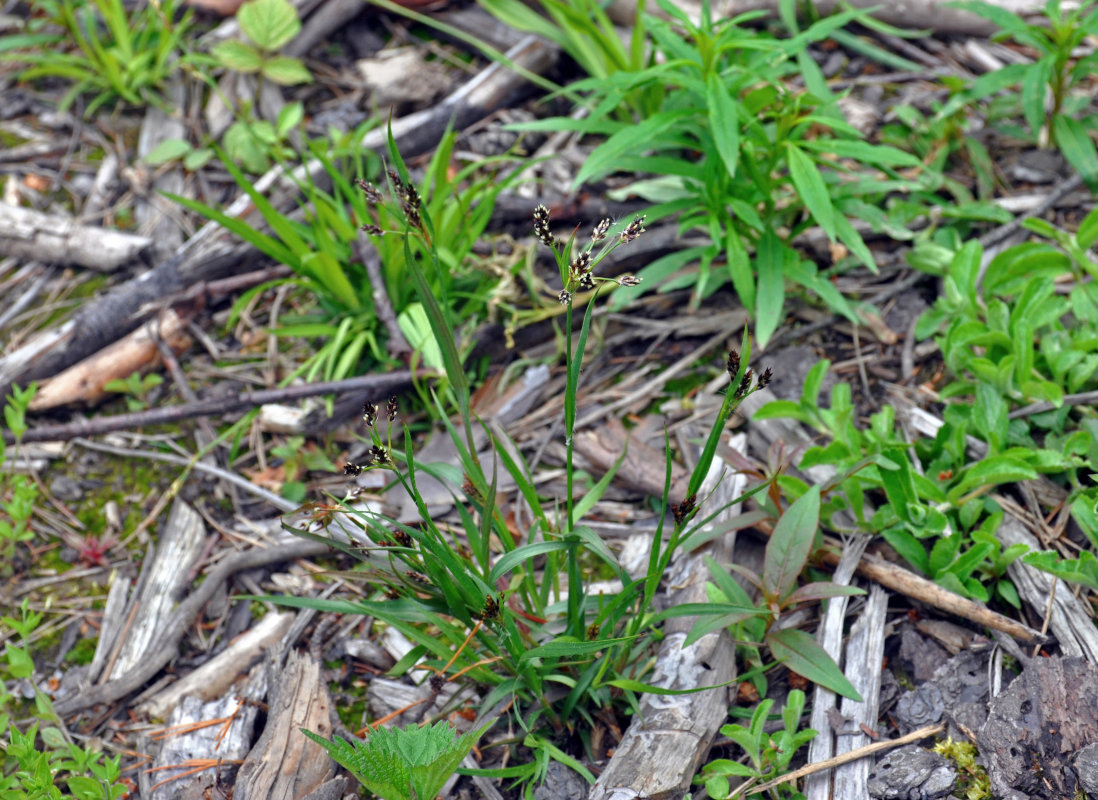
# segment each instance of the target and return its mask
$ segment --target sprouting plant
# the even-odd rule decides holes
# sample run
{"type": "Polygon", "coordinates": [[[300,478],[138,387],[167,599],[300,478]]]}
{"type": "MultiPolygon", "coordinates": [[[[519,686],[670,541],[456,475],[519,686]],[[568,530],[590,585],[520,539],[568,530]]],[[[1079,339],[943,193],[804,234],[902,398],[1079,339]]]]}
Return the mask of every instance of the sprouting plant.
{"type": "Polygon", "coordinates": [[[19,73],[20,79],[59,78],[74,82],[59,103],[60,110],[67,110],[81,94],[95,93],[84,112],[89,117],[103,105],[118,99],[134,106],[153,104],[167,107],[158,90],[177,69],[200,69],[205,60],[185,49],[194,13],[189,10],[177,20],[178,5],[172,0],[143,4],[130,13],[121,0],[36,0],[31,4],[45,14],[49,25],[8,41],[1,59],[30,65],[19,73]]]}
{"type": "Polygon", "coordinates": [[[333,759],[350,771],[366,789],[384,800],[417,800],[436,797],[443,785],[474,746],[486,728],[459,735],[447,721],[440,721],[432,725],[419,726],[413,725],[403,728],[379,728],[371,732],[363,742],[357,741],[350,743],[338,736],[330,741],[307,730],[302,732],[326,749],[333,759]]]}
{"type": "Polygon", "coordinates": [[[312,470],[334,471],[335,467],[327,456],[313,445],[306,446],[303,436],[292,436],[287,439],[285,443],[271,448],[272,455],[282,459],[285,478],[281,491],[283,496],[294,502],[302,502],[306,494],[306,487],[301,478],[304,472],[312,470]]]}
{"type": "MultiPolygon", "coordinates": [[[[765,781],[778,777],[788,771],[789,765],[797,750],[817,736],[816,730],[799,728],[805,704],[804,692],[795,689],[790,692],[781,713],[782,729],[773,734],[767,734],[764,728],[774,701],[766,698],[757,706],[747,727],[734,723],[723,726],[719,732],[741,747],[748,757],[747,763],[726,759],[716,759],[705,765],[700,775],[695,778],[695,783],[703,784],[709,797],[718,800],[729,798],[732,792],[729,777],[735,777],[765,781]]],[[[779,797],[792,797],[796,794],[787,787],[775,787],[779,797]]]]}
{"type": "Polygon", "coordinates": [[[137,411],[148,407],[150,393],[156,388],[163,384],[163,377],[157,373],[150,373],[144,376],[136,371],[124,379],[113,379],[104,385],[104,390],[125,395],[127,407],[131,411],[137,411]]]}
{"type": "MultiPolygon", "coordinates": [[[[0,508],[4,513],[0,518],[0,561],[4,562],[0,570],[10,575],[16,542],[31,540],[34,534],[29,526],[38,495],[38,485],[29,476],[11,473],[11,465],[7,463],[7,451],[4,439],[0,436],[0,508]]],[[[4,408],[4,416],[8,431],[14,436],[16,447],[27,429],[26,412],[36,391],[36,384],[31,383],[25,390],[14,386],[4,408]]]]}
{"type": "MultiPolygon", "coordinates": [[[[245,39],[230,39],[219,42],[211,49],[211,55],[220,66],[236,72],[257,77],[256,98],[262,95],[264,82],[268,80],[283,87],[312,82],[313,77],[300,59],[279,54],[280,50],[296,36],[301,28],[298,12],[288,0],[250,0],[240,7],[236,18],[245,39]]],[[[289,104],[280,111],[277,122],[259,119],[258,104],[244,103],[236,111],[236,120],[225,132],[222,143],[230,157],[250,172],[263,172],[269,168],[271,157],[281,160],[289,157],[291,150],[284,144],[288,134],[299,125],[304,116],[304,110],[300,103],[289,104]]]]}
{"type": "Polygon", "coordinates": [[[1036,51],[1037,59],[1033,63],[1013,64],[992,72],[976,81],[971,90],[946,106],[942,113],[951,113],[955,104],[988,95],[1010,86],[1021,84],[1020,106],[1026,124],[1041,146],[1057,146],[1067,160],[1084,178],[1092,190],[1098,190],[1098,151],[1089,132],[1093,129],[1094,112],[1092,108],[1093,90],[1083,86],[1098,70],[1098,54],[1092,53],[1077,58],[1077,50],[1087,38],[1098,35],[1098,5],[1092,0],[1086,0],[1063,9],[1060,0],[1046,0],[1043,20],[1030,22],[1001,6],[971,0],[952,4],[982,16],[1001,28],[995,39],[1011,39],[1036,51]]]}
{"type": "Polygon", "coordinates": [[[42,621],[42,614],[30,608],[29,601],[25,598],[17,611],[0,618],[0,626],[16,633],[21,642],[6,641],[0,665],[0,796],[14,800],[51,800],[71,797],[77,800],[114,800],[125,795],[129,788],[120,779],[120,756],[109,758],[73,743],[60,726],[60,721],[47,695],[35,688],[33,710],[29,714],[4,687],[8,680],[31,681],[36,667],[30,651],[30,638],[42,621]],[[31,716],[37,719],[24,731],[11,720],[13,716],[19,721],[31,716]],[[61,786],[67,787],[67,794],[61,792],[61,786]],[[39,729],[39,722],[50,723],[39,729]]]}

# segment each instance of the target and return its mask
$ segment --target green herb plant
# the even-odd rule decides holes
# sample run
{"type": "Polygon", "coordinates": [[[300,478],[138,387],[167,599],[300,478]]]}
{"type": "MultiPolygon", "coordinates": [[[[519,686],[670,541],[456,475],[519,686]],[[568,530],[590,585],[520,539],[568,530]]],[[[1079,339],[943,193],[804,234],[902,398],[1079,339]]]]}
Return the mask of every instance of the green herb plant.
{"type": "Polygon", "coordinates": [[[163,377],[157,373],[150,373],[144,376],[136,371],[124,379],[112,379],[103,386],[106,391],[124,394],[128,410],[136,411],[149,407],[149,396],[152,391],[163,384],[163,377]]]}
{"type": "MultiPolygon", "coordinates": [[[[852,529],[880,534],[918,571],[955,593],[987,601],[993,593],[1016,607],[1020,604],[1013,586],[1004,578],[1006,567],[1026,550],[1018,545],[1003,549],[994,533],[1003,515],[997,503],[981,496],[990,486],[1010,483],[1025,477],[1036,477],[1037,472],[1008,453],[972,463],[966,453],[967,433],[975,428],[971,421],[1000,418],[1005,425],[1005,408],[993,409],[990,397],[980,394],[988,406],[947,405],[944,425],[935,438],[908,443],[896,430],[895,409],[889,405],[871,416],[868,429],[858,428],[848,383],[833,385],[829,408],[820,407],[818,395],[830,362],[823,359],[808,372],[800,401],[776,400],[756,412],[756,419],[791,417],[827,436],[826,443],[807,448],[797,465],[802,469],[825,465],[835,469],[827,501],[820,510],[826,526],[834,530],[852,529]],[[882,498],[874,511],[873,495],[882,498]]],[[[790,475],[777,479],[792,494],[805,492],[805,484],[790,475]]]]}
{"type": "MultiPolygon", "coordinates": [[[[0,517],[0,560],[3,564],[0,573],[11,575],[16,544],[33,538],[34,534],[29,526],[38,496],[38,484],[27,475],[13,473],[7,461],[7,448],[4,439],[0,436],[0,508],[4,513],[0,517]]],[[[15,439],[16,447],[27,429],[26,412],[36,391],[36,385],[32,383],[25,390],[15,386],[4,407],[4,417],[7,428],[15,439]]]]}
{"type": "MultiPolygon", "coordinates": [[[[773,699],[766,699],[758,704],[747,726],[734,723],[723,726],[719,732],[741,747],[748,757],[747,763],[725,759],[715,759],[704,766],[701,773],[695,778],[695,783],[703,784],[707,795],[714,800],[726,800],[734,795],[729,778],[741,778],[764,782],[785,774],[797,750],[812,740],[817,734],[816,730],[799,728],[805,704],[805,693],[797,689],[790,691],[781,713],[782,729],[772,734],[765,733],[764,726],[770,717],[770,710],[774,704],[773,699]]],[[[785,785],[774,788],[772,797],[795,798],[804,797],[785,785]]]]}
{"type": "Polygon", "coordinates": [[[447,721],[439,721],[432,725],[376,729],[363,741],[348,742],[337,736],[330,741],[309,731],[302,731],[305,735],[325,748],[335,761],[346,768],[371,792],[384,800],[413,800],[436,797],[446,782],[474,746],[486,728],[459,736],[447,721]]]}
{"type": "Polygon", "coordinates": [[[42,615],[30,609],[25,598],[17,616],[0,617],[0,630],[7,639],[8,630],[18,635],[23,644],[5,641],[3,658],[0,662],[0,794],[12,800],[60,800],[65,797],[80,800],[114,800],[127,794],[129,789],[120,779],[120,755],[109,759],[101,753],[94,753],[72,742],[64,731],[48,697],[35,687],[33,712],[25,713],[22,705],[8,689],[10,681],[32,681],[35,668],[29,645],[31,636],[42,621],[42,615]],[[39,722],[50,723],[39,729],[39,722]],[[33,722],[26,720],[27,715],[35,718],[33,722]]]}
{"type": "MultiPolygon", "coordinates": [[[[848,218],[861,217],[880,227],[883,222],[880,199],[893,190],[911,191],[922,184],[899,175],[897,168],[920,168],[919,159],[895,148],[871,144],[845,121],[822,74],[807,53],[807,47],[865,14],[852,10],[827,18],[784,40],[746,26],[759,15],[753,12],[715,23],[705,2],[697,25],[671,1],[659,1],[670,21],[645,16],[645,25],[658,58],[642,69],[620,70],[605,78],[592,78],[570,85],[569,90],[585,94],[589,114],[583,119],[557,118],[513,126],[522,129],[574,130],[604,137],[576,175],[576,186],[620,171],[651,174],[623,190],[654,202],[650,220],[678,214],[680,232],[705,236],[709,241],[656,260],[640,273],[646,284],[665,290],[693,285],[693,305],[730,280],[744,306],[755,315],[755,339],[765,345],[782,319],[787,279],[803,287],[848,319],[856,319],[851,305],[792,244],[809,227],[818,226],[838,250],[847,249],[855,261],[875,271],[874,258],[848,218]],[[805,75],[805,90],[792,90],[784,79],[795,73],[805,75]]],[[[616,292],[611,304],[621,308],[640,290],[616,292]]]]}
{"type": "Polygon", "coordinates": [[[35,28],[23,34],[7,37],[0,45],[0,59],[29,65],[18,74],[21,80],[31,81],[43,78],[56,78],[73,82],[58,104],[61,111],[67,110],[83,94],[93,95],[83,113],[89,118],[103,105],[120,100],[132,106],[155,105],[167,109],[166,102],[159,93],[160,87],[179,69],[201,70],[206,60],[189,50],[187,44],[193,25],[193,12],[189,10],[177,19],[179,6],[172,0],[141,4],[131,13],[120,0],[34,0],[31,6],[47,19],[45,27],[33,21],[35,28]]]}
{"type": "MultiPolygon", "coordinates": [[[[257,81],[254,96],[260,98],[266,80],[281,86],[293,86],[312,82],[312,75],[300,59],[279,54],[280,50],[299,33],[301,24],[297,11],[288,0],[248,0],[235,15],[244,39],[230,39],[219,42],[211,48],[211,55],[219,66],[238,73],[256,76],[257,81]]],[[[257,105],[244,102],[236,110],[237,119],[225,132],[222,143],[230,158],[252,173],[266,172],[273,158],[279,162],[293,155],[286,138],[304,119],[304,109],[301,103],[290,103],[281,110],[275,122],[260,119],[257,105]]]]}
{"type": "MultiPolygon", "coordinates": [[[[1035,51],[1037,58],[1031,63],[1008,65],[977,80],[970,91],[954,99],[958,103],[995,93],[1009,86],[1020,85],[1020,112],[1033,138],[1042,146],[1057,146],[1071,166],[1081,174],[1093,191],[1098,191],[1098,152],[1089,131],[1093,129],[1098,112],[1093,106],[1094,78],[1098,70],[1098,54],[1091,53],[1078,59],[1075,53],[1088,37],[1098,36],[1098,5],[1092,0],[1085,0],[1065,10],[1059,0],[1047,0],[1044,9],[1044,19],[1030,23],[1018,15],[993,4],[970,0],[952,4],[979,15],[999,26],[1001,30],[994,38],[998,40],[1010,39],[1035,51]]],[[[953,106],[948,104],[942,113],[950,113],[953,106]]]]}

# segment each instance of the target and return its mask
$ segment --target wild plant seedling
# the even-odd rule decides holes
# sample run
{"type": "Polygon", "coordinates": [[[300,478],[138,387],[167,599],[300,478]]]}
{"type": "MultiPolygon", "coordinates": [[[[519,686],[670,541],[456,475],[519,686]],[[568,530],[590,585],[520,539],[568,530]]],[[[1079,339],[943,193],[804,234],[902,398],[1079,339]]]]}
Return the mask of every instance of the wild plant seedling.
{"type": "MultiPolygon", "coordinates": [[[[729,778],[736,777],[766,781],[784,774],[797,750],[815,737],[817,732],[811,729],[800,729],[800,721],[805,705],[805,694],[799,690],[791,690],[781,714],[783,729],[772,735],[766,733],[764,728],[774,701],[768,698],[758,704],[747,727],[734,723],[723,726],[719,731],[742,748],[749,758],[747,764],[727,759],[719,759],[709,762],[695,779],[695,783],[703,784],[709,797],[715,800],[724,800],[733,794],[729,778]]],[[[778,797],[793,797],[798,796],[788,786],[774,787],[778,797]]]]}

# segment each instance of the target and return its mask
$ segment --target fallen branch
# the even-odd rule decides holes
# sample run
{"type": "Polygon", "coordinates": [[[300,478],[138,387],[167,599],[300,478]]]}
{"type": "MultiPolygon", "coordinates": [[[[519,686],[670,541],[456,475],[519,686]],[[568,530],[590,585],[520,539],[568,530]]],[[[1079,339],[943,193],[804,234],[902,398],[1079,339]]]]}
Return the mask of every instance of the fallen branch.
{"type": "MultiPolygon", "coordinates": [[[[135,429],[143,426],[169,423],[200,416],[216,415],[270,403],[341,392],[356,391],[381,396],[397,391],[411,384],[413,377],[411,371],[400,370],[393,372],[275,389],[241,393],[227,397],[209,399],[167,407],[149,409],[145,411],[82,420],[65,424],[37,426],[29,429],[22,438],[22,442],[65,441],[80,437],[90,437],[114,431],[135,429]]],[[[14,443],[14,438],[9,431],[3,430],[5,443],[14,443]]]]}

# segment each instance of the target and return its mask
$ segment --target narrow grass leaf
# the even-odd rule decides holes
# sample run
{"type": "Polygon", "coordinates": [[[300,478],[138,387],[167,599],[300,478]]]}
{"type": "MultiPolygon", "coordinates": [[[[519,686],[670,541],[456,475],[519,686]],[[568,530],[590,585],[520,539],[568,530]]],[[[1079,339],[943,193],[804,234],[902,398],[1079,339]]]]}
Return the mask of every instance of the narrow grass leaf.
{"type": "Polygon", "coordinates": [[[1085,125],[1081,122],[1064,114],[1057,114],[1053,120],[1053,130],[1056,142],[1059,146],[1065,158],[1080,174],[1091,192],[1098,192],[1098,150],[1085,125]]]}
{"type": "Polygon", "coordinates": [[[706,82],[706,95],[710,132],[713,137],[719,155],[730,177],[736,177],[739,155],[739,122],[737,104],[730,95],[719,74],[715,71],[708,74],[706,82]]]}

